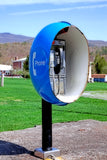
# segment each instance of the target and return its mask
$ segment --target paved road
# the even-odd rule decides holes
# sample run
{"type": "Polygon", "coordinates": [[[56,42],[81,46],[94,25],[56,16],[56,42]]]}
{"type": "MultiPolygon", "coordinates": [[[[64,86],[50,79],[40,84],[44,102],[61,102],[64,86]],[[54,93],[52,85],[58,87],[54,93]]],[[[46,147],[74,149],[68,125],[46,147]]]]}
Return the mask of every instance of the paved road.
{"type": "Polygon", "coordinates": [[[107,91],[85,91],[82,96],[85,97],[93,98],[100,99],[107,100],[107,91]]]}

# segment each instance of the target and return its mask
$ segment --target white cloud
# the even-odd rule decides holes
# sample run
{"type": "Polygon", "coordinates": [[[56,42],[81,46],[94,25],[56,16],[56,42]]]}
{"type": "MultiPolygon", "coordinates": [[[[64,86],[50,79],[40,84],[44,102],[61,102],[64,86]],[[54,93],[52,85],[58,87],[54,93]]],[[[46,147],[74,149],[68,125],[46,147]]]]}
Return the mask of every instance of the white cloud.
{"type": "Polygon", "coordinates": [[[56,9],[50,9],[36,10],[24,12],[20,12],[10,13],[10,15],[25,15],[39,13],[46,13],[51,12],[64,11],[68,11],[74,9],[72,8],[60,8],[56,9]]]}
{"type": "Polygon", "coordinates": [[[107,7],[107,4],[103,4],[105,5],[91,5],[85,6],[71,7],[62,8],[50,9],[36,10],[24,12],[20,12],[10,13],[10,15],[26,15],[31,14],[42,13],[55,12],[64,12],[74,10],[87,9],[101,8],[107,7]]]}
{"type": "MultiPolygon", "coordinates": [[[[59,4],[69,3],[84,2],[102,2],[102,0],[60,0],[62,1],[56,0],[0,0],[0,5],[19,5],[26,4],[24,5],[31,4],[37,4],[38,3],[39,4],[44,3],[59,4]]],[[[103,2],[107,2],[107,0],[103,0],[103,2]]]]}

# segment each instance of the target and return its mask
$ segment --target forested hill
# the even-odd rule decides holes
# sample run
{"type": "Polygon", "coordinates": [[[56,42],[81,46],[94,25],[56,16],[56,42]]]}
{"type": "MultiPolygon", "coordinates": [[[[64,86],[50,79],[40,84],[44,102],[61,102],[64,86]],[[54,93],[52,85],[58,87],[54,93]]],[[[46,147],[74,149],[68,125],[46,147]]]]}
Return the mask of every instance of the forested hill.
{"type": "MultiPolygon", "coordinates": [[[[26,42],[31,42],[32,43],[34,39],[34,37],[30,37],[22,35],[17,35],[9,33],[0,33],[0,43],[4,43],[2,44],[6,43],[10,43],[19,42],[19,43],[26,42]]],[[[96,46],[98,47],[107,46],[107,41],[95,40],[88,40],[88,42],[89,46],[93,46],[91,47],[96,46]]]]}
{"type": "Polygon", "coordinates": [[[98,47],[107,46],[107,41],[95,40],[88,40],[88,43],[90,47],[94,47],[94,46],[98,47]]]}

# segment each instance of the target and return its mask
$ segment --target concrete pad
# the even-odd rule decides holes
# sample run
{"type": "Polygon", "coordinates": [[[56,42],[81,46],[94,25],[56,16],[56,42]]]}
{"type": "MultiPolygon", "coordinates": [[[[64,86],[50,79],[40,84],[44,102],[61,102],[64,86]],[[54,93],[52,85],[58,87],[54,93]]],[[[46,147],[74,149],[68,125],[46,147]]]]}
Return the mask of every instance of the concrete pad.
{"type": "MultiPolygon", "coordinates": [[[[84,120],[82,121],[65,123],[61,123],[53,124],[53,147],[60,149],[62,158],[66,160],[107,160],[107,122],[103,122],[92,120],[84,120]]],[[[41,147],[42,140],[41,137],[42,133],[41,126],[37,126],[35,127],[16,131],[0,132],[0,160],[39,160],[39,158],[33,156],[33,152],[35,148],[37,148],[41,147]]]]}

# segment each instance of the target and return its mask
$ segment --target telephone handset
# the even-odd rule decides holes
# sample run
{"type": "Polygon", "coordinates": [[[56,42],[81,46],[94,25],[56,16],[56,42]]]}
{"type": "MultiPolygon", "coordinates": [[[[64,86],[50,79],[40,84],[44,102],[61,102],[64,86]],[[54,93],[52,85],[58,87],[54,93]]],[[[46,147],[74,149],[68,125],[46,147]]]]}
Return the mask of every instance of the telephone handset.
{"type": "Polygon", "coordinates": [[[59,74],[61,67],[61,58],[60,49],[58,48],[55,49],[54,58],[54,70],[55,74],[59,74]]]}

